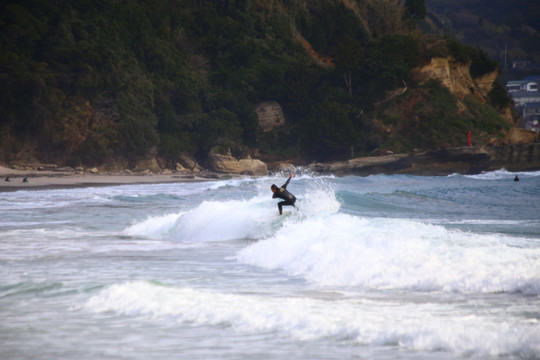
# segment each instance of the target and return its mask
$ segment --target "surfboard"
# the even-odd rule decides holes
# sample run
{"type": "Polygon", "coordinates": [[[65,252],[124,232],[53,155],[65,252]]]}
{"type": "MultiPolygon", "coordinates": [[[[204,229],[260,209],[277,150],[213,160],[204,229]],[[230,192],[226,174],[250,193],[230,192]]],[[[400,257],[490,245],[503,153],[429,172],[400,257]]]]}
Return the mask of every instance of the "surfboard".
{"type": "Polygon", "coordinates": [[[283,211],[283,216],[278,213],[267,217],[254,217],[251,219],[255,222],[262,223],[272,223],[277,222],[286,218],[293,213],[290,211],[283,211]]]}

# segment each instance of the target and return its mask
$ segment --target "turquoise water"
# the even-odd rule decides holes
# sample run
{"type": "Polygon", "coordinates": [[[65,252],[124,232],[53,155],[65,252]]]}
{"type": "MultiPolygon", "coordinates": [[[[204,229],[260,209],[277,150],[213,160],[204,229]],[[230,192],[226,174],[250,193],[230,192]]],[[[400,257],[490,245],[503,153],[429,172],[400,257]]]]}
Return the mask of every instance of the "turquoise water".
{"type": "Polygon", "coordinates": [[[474,176],[423,177],[403,175],[336,178],[305,173],[300,169],[287,188],[298,197],[298,210],[286,206],[283,218],[277,215],[277,200],[271,198],[270,185],[285,183],[286,175],[222,181],[8,192],[0,194],[0,345],[3,359],[474,359],[539,359],[540,351],[540,172],[519,173],[521,182],[512,182],[515,174],[503,170],[474,176]]]}

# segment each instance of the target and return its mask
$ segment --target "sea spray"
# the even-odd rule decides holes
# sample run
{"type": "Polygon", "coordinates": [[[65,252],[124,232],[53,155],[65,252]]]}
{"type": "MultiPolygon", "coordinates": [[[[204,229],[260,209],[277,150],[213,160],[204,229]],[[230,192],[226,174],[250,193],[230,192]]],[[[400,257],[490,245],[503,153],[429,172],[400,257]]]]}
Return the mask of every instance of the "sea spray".
{"type": "Polygon", "coordinates": [[[175,225],[178,220],[184,213],[174,213],[170,214],[161,216],[152,216],[143,221],[134,224],[123,230],[123,234],[131,236],[141,236],[150,237],[161,238],[169,236],[175,225]]]}
{"type": "Polygon", "coordinates": [[[304,175],[294,180],[308,181],[305,192],[298,193],[297,208],[290,207],[286,209],[287,214],[293,212],[293,217],[286,220],[278,218],[277,201],[272,199],[269,185],[273,178],[254,180],[229,180],[222,184],[214,184],[207,189],[215,192],[236,191],[241,200],[207,200],[184,212],[158,216],[153,216],[136,223],[125,229],[122,233],[134,236],[165,237],[175,240],[197,242],[227,241],[237,239],[246,239],[253,240],[262,239],[272,235],[277,227],[288,222],[319,214],[336,213],[340,207],[333,190],[325,179],[313,178],[308,175],[304,175]],[[256,195],[251,192],[241,192],[244,187],[252,187],[256,185],[256,195]]]}

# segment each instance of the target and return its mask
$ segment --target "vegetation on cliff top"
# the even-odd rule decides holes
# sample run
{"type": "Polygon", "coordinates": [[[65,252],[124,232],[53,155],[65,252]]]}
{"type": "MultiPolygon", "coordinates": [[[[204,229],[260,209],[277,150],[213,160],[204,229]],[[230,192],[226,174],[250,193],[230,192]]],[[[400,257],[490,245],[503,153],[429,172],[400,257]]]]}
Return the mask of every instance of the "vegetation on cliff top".
{"type": "Polygon", "coordinates": [[[75,165],[98,165],[119,160],[131,162],[156,154],[172,166],[183,152],[203,160],[212,147],[230,149],[237,157],[258,148],[261,156],[297,157],[323,160],[350,156],[351,152],[368,153],[378,148],[400,151],[463,144],[465,129],[496,137],[507,126],[490,104],[502,109],[508,100],[501,91],[483,101],[464,99],[465,108],[458,106],[455,97],[436,82],[419,82],[411,70],[428,62],[432,56],[452,55],[459,61],[472,62],[471,73],[476,77],[497,69],[482,52],[453,41],[439,39],[435,47],[415,30],[415,20],[426,14],[422,1],[374,0],[339,1],[275,0],[157,0],[89,1],[5,0],[0,7],[0,160],[31,159],[75,165]],[[256,104],[266,100],[278,100],[286,115],[287,127],[267,133],[260,131],[254,109],[256,104]],[[388,91],[407,85],[407,93],[388,99],[388,91]],[[302,44],[311,45],[311,55],[302,44]],[[379,126],[381,121],[392,128],[379,126]]]}

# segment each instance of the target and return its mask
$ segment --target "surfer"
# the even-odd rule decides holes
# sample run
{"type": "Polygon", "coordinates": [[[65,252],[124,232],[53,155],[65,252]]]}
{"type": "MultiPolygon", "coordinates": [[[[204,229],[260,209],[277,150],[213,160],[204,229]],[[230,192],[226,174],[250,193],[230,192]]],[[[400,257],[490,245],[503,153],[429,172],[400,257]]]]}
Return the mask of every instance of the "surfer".
{"type": "Polygon", "coordinates": [[[279,188],[274,184],[271,185],[271,190],[273,194],[272,198],[279,198],[285,200],[278,203],[278,207],[280,215],[282,215],[282,207],[285,205],[291,205],[295,208],[296,197],[287,190],[286,188],[290,181],[292,177],[295,177],[293,172],[289,177],[285,184],[284,184],[279,188]]]}

